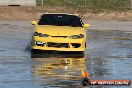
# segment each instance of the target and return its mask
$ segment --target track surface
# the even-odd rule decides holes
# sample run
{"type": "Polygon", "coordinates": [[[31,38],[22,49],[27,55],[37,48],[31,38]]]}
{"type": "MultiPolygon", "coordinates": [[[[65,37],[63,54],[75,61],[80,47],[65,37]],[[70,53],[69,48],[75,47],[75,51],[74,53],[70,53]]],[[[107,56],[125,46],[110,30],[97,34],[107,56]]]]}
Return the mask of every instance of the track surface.
{"type": "MultiPolygon", "coordinates": [[[[76,54],[66,53],[61,53],[55,52],[38,55],[31,55],[30,48],[31,44],[30,46],[32,32],[34,27],[29,23],[31,22],[23,21],[0,21],[0,88],[74,88],[81,88],[80,80],[81,72],[81,68],[84,67],[90,74],[90,78],[93,79],[128,79],[132,80],[132,25],[131,27],[132,22],[106,22],[102,21],[94,22],[88,22],[92,25],[91,26],[87,33],[87,51],[86,51],[84,56],[76,54]]],[[[102,87],[105,88],[115,88],[117,87],[105,86],[107,87],[102,87]]],[[[131,88],[132,86],[128,87],[121,87],[124,88],[131,88]]],[[[88,88],[93,88],[92,86],[88,88]]]]}

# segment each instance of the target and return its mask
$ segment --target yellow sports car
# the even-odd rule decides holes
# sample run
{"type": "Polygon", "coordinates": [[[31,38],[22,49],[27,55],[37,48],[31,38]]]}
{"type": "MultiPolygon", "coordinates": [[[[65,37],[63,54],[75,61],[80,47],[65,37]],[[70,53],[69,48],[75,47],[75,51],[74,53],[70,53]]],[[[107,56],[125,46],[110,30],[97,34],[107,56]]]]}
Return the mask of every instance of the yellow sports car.
{"type": "Polygon", "coordinates": [[[84,24],[79,16],[75,14],[57,13],[47,13],[43,15],[42,15],[38,23],[35,21],[31,21],[32,25],[36,25],[36,27],[33,33],[32,40],[32,51],[39,50],[46,50],[65,51],[75,51],[84,52],[86,47],[86,30],[89,26],[89,24],[84,24]]]}

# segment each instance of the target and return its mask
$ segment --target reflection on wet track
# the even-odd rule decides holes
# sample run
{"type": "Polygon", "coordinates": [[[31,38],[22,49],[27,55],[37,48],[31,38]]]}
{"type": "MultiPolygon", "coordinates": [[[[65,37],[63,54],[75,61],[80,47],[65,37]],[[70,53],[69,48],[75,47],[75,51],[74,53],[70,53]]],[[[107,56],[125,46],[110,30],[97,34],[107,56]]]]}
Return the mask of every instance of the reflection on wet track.
{"type": "Polygon", "coordinates": [[[39,54],[38,56],[37,54],[38,57],[32,58],[35,63],[33,66],[33,69],[34,77],[42,80],[48,80],[46,81],[42,81],[42,83],[40,84],[45,85],[43,84],[51,86],[49,85],[51,85],[55,87],[60,86],[60,87],[65,86],[69,87],[74,85],[75,86],[79,85],[79,82],[77,81],[81,80],[81,69],[84,68],[85,68],[85,59],[84,55],[72,55],[68,56],[60,54],[58,55],[60,56],[55,55],[51,57],[46,57],[51,55],[46,54],[45,56],[45,54],[41,54],[39,58],[39,54]]]}
{"type": "MultiPolygon", "coordinates": [[[[5,24],[7,25],[0,25],[0,79],[0,88],[82,88],[81,83],[81,68],[84,68],[88,71],[90,75],[90,79],[128,79],[132,80],[132,33],[127,31],[128,32],[120,31],[107,31],[88,30],[87,37],[87,49],[85,53],[85,55],[75,54],[69,54],[65,53],[61,54],[55,52],[51,53],[33,54],[31,56],[30,48],[30,44],[32,29],[34,29],[30,26],[19,27],[18,25],[11,25],[5,24]],[[24,27],[24,32],[23,30],[24,27]]],[[[116,87],[108,86],[90,86],[86,88],[131,88],[132,86],[122,87],[114,86],[116,87]]]]}

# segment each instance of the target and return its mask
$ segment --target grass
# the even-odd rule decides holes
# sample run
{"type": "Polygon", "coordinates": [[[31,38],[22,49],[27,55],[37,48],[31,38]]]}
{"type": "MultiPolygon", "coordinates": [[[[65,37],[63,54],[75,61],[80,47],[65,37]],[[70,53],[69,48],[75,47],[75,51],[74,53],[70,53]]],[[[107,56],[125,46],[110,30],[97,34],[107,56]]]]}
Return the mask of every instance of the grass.
{"type": "Polygon", "coordinates": [[[130,8],[130,3],[129,5],[130,0],[87,0],[89,1],[88,6],[92,6],[94,8],[105,9],[109,9],[122,8],[130,8]]]}
{"type": "MultiPolygon", "coordinates": [[[[131,0],[86,0],[86,3],[85,0],[44,0],[44,5],[53,6],[70,6],[85,7],[95,9],[117,9],[121,8],[122,10],[122,8],[127,9],[125,8],[130,8],[131,5],[130,4],[131,0]]],[[[40,5],[41,5],[41,1],[43,0],[37,0],[37,4],[40,5]]]]}

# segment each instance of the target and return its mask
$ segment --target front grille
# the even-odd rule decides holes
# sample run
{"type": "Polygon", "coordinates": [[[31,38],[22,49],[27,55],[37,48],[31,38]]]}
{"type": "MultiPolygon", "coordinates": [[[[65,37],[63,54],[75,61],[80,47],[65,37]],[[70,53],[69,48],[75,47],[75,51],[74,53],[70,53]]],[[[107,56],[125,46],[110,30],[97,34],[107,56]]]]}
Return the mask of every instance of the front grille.
{"type": "Polygon", "coordinates": [[[67,43],[58,43],[48,42],[47,45],[48,47],[52,47],[61,48],[69,48],[69,44],[67,43]]]}
{"type": "Polygon", "coordinates": [[[50,36],[53,37],[64,38],[69,37],[67,36],[50,36]]]}

